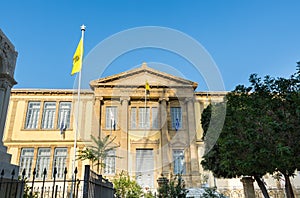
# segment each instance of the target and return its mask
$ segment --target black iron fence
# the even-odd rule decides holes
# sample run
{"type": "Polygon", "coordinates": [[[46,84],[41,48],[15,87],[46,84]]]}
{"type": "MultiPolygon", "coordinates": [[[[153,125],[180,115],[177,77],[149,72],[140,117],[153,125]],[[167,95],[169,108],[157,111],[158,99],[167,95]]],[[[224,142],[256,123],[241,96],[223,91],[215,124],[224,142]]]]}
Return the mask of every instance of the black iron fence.
{"type": "Polygon", "coordinates": [[[47,180],[47,171],[45,168],[42,175],[42,179],[36,179],[36,169],[33,170],[33,177],[30,181],[25,177],[26,173],[24,170],[18,180],[14,179],[15,174],[14,169],[11,173],[11,178],[4,178],[4,170],[1,171],[0,180],[0,197],[3,198],[98,198],[113,198],[114,191],[112,183],[102,177],[91,170],[89,165],[86,165],[85,168],[84,180],[78,178],[78,172],[76,168],[72,174],[72,179],[67,179],[68,170],[64,168],[63,179],[57,179],[57,170],[58,169],[54,168],[52,178],[47,180]]]}

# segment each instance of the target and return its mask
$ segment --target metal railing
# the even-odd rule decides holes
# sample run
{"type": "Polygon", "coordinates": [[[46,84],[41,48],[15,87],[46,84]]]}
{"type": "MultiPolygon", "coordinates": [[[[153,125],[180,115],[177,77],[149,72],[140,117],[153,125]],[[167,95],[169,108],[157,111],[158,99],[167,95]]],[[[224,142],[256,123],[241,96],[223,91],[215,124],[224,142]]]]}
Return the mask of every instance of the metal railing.
{"type": "Polygon", "coordinates": [[[0,180],[0,197],[3,198],[57,198],[90,198],[99,197],[112,198],[114,193],[113,184],[91,170],[89,165],[85,165],[85,174],[83,180],[78,179],[78,172],[76,168],[72,174],[72,179],[67,181],[67,168],[64,169],[63,177],[58,179],[57,178],[57,170],[55,167],[53,170],[52,178],[47,180],[47,171],[45,168],[42,174],[42,179],[36,179],[36,169],[33,170],[33,176],[32,180],[27,180],[25,169],[22,173],[18,180],[14,179],[15,173],[14,169],[11,173],[11,179],[4,178],[4,170],[1,171],[0,180]]]}

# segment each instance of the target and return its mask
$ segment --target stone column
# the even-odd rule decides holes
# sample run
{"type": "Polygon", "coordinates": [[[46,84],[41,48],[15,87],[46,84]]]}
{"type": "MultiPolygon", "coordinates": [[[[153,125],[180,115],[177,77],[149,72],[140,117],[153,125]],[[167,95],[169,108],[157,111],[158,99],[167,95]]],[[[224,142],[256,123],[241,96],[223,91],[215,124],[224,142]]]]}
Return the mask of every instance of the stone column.
{"type": "Polygon", "coordinates": [[[243,186],[245,198],[255,198],[255,194],[253,182],[254,182],[254,179],[251,177],[246,177],[248,176],[244,177],[241,180],[241,181],[243,184],[243,186]]]}
{"type": "Polygon", "coordinates": [[[160,118],[161,136],[161,148],[162,166],[162,174],[166,175],[165,176],[169,174],[170,170],[170,165],[171,159],[170,155],[169,140],[168,127],[167,108],[167,101],[170,99],[166,98],[161,98],[159,99],[160,105],[160,118]]]}
{"type": "Polygon", "coordinates": [[[122,161],[123,159],[126,163],[123,164],[123,168],[128,171],[130,155],[130,146],[128,128],[128,122],[129,124],[128,117],[129,112],[128,108],[130,99],[130,97],[122,97],[120,99],[121,105],[120,128],[121,126],[121,151],[120,156],[122,156],[122,161]]]}
{"type": "Polygon", "coordinates": [[[195,113],[194,102],[194,98],[190,97],[191,98],[186,98],[185,100],[187,112],[187,122],[188,138],[188,142],[190,154],[190,169],[192,177],[191,179],[194,186],[195,185],[200,184],[199,164],[198,154],[196,142],[196,126],[195,113]]]}
{"type": "Polygon", "coordinates": [[[95,118],[94,122],[96,122],[92,127],[92,135],[96,137],[101,137],[101,111],[102,107],[103,97],[99,96],[96,96],[94,100],[94,110],[95,118]]]}
{"type": "MultiPolygon", "coordinates": [[[[14,168],[16,173],[19,171],[17,166],[10,164],[11,155],[6,152],[7,150],[2,141],[6,119],[8,106],[10,95],[11,88],[17,83],[14,78],[14,72],[16,63],[17,53],[14,48],[12,44],[0,29],[0,139],[1,137],[0,144],[0,167],[4,170],[4,174],[5,172],[4,178],[11,178],[10,174],[14,168]]],[[[15,174],[16,179],[18,174],[17,174],[15,174]]]]}

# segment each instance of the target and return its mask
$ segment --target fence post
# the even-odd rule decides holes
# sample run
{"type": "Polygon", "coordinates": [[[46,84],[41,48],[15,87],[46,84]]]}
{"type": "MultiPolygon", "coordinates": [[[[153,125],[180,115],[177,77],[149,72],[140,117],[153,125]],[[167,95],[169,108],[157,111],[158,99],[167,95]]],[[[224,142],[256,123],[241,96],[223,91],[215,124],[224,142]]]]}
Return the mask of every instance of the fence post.
{"type": "Polygon", "coordinates": [[[88,198],[89,185],[90,175],[90,165],[85,165],[84,180],[83,196],[83,198],[88,198]]]}

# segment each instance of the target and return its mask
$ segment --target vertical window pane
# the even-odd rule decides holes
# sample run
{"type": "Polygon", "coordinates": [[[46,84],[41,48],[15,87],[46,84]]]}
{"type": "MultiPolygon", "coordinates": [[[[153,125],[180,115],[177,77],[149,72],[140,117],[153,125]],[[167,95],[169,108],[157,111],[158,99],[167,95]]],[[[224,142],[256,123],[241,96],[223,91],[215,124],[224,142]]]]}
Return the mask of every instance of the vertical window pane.
{"type": "Polygon", "coordinates": [[[186,171],[185,170],[184,152],[183,150],[182,150],[173,150],[173,154],[174,168],[173,166],[174,170],[174,174],[185,174],[186,171]]]}
{"type": "Polygon", "coordinates": [[[117,114],[117,107],[113,106],[107,106],[106,109],[106,129],[114,129],[116,128],[118,115],[117,114]]]}
{"type": "Polygon", "coordinates": [[[44,105],[43,115],[42,126],[43,129],[53,129],[54,127],[55,116],[56,110],[56,103],[54,102],[45,102],[44,105]]]}
{"type": "Polygon", "coordinates": [[[30,178],[32,170],[32,165],[34,154],[34,149],[32,148],[22,148],[21,153],[20,160],[20,164],[19,175],[22,175],[23,170],[25,169],[25,177],[30,178]]]}
{"type": "Polygon", "coordinates": [[[172,129],[181,129],[182,127],[182,114],[181,107],[171,107],[171,113],[172,129]]]}
{"type": "Polygon", "coordinates": [[[53,171],[55,166],[57,169],[57,173],[56,178],[58,178],[63,179],[64,177],[64,170],[66,166],[67,154],[67,148],[55,148],[54,156],[53,167],[53,171]]]}
{"type": "Polygon", "coordinates": [[[32,129],[36,129],[38,126],[39,115],[40,109],[40,102],[29,102],[28,105],[27,113],[26,117],[25,128],[32,129]]]}
{"type": "Polygon", "coordinates": [[[104,171],[105,174],[114,174],[115,172],[115,158],[116,152],[115,150],[111,150],[106,153],[108,155],[105,158],[104,162],[105,166],[104,171]]]}
{"type": "Polygon", "coordinates": [[[142,129],[149,129],[150,127],[150,108],[148,107],[146,108],[142,107],[140,108],[139,109],[139,128],[142,129]]]}
{"type": "Polygon", "coordinates": [[[136,129],[137,126],[136,123],[137,125],[136,120],[136,107],[132,107],[131,110],[131,129],[136,129]]]}
{"type": "Polygon", "coordinates": [[[59,106],[59,110],[58,114],[59,114],[57,126],[58,126],[58,128],[62,129],[66,129],[70,128],[70,122],[71,106],[71,102],[60,102],[59,106]]]}
{"type": "Polygon", "coordinates": [[[40,179],[43,178],[43,172],[46,167],[47,172],[49,171],[50,159],[50,148],[39,148],[38,150],[38,154],[36,168],[36,178],[40,179]]]}
{"type": "Polygon", "coordinates": [[[158,129],[158,108],[154,107],[152,107],[152,128],[154,129],[158,129]]]}

